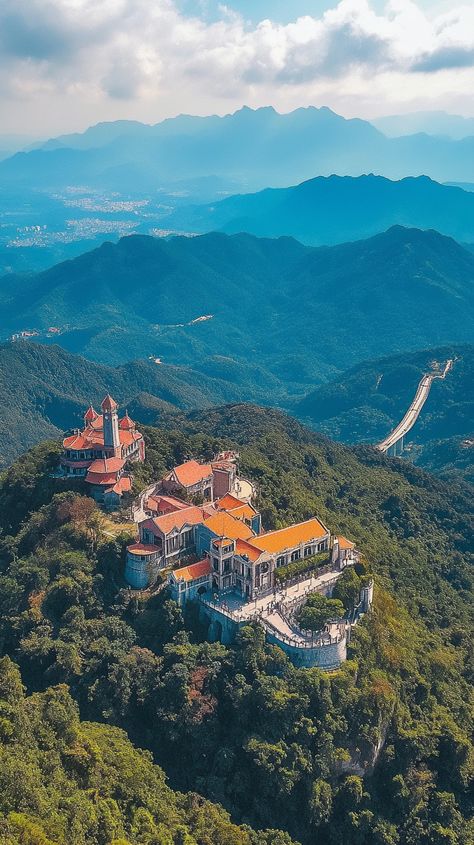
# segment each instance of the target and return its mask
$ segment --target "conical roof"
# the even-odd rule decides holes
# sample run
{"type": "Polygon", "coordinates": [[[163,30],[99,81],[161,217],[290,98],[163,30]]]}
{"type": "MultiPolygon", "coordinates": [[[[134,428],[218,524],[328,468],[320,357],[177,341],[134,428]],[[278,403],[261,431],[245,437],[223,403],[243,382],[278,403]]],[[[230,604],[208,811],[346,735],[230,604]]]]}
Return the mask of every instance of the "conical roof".
{"type": "Polygon", "coordinates": [[[108,393],[101,404],[102,411],[108,411],[117,410],[118,406],[114,399],[108,393]]]}
{"type": "Polygon", "coordinates": [[[84,419],[86,423],[90,423],[97,419],[98,415],[98,414],[93,407],[91,403],[84,415],[84,419]]]}
{"type": "Polygon", "coordinates": [[[127,412],[126,412],[124,417],[120,420],[119,425],[120,429],[125,430],[130,430],[135,428],[135,423],[130,417],[127,412]]]}

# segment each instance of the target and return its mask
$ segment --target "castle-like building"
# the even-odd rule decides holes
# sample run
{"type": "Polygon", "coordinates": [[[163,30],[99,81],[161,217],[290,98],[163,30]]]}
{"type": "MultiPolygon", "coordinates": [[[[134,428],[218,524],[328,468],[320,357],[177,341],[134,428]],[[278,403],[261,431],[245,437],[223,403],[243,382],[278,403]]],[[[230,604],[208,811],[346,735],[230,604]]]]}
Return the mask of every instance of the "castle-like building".
{"type": "Polygon", "coordinates": [[[137,430],[134,422],[127,413],[119,420],[118,405],[111,396],[107,395],[101,403],[101,414],[97,413],[91,404],[84,415],[84,426],[82,430],[77,429],[63,440],[63,451],[60,461],[61,472],[67,477],[83,477],[90,486],[91,494],[96,501],[110,509],[118,506],[125,495],[131,492],[132,477],[126,466],[128,461],[143,461],[145,457],[145,445],[143,435],[137,430]]]}
{"type": "Polygon", "coordinates": [[[368,611],[372,602],[373,581],[363,581],[358,603],[346,617],[330,619],[321,632],[315,634],[299,629],[298,611],[310,591],[329,595],[346,568],[359,562],[360,556],[353,542],[342,536],[332,536],[322,521],[316,517],[279,529],[264,532],[260,515],[252,503],[252,494],[243,499],[236,495],[236,491],[254,492],[251,483],[238,477],[235,461],[231,471],[227,460],[201,464],[193,460],[175,467],[150,491],[146,491],[141,498],[138,522],[138,539],[127,547],[125,578],[132,588],[141,590],[153,586],[161,570],[167,569],[167,582],[171,595],[181,608],[191,601],[198,602],[200,620],[208,626],[208,639],[230,643],[240,628],[254,619],[263,625],[268,641],[282,648],[296,665],[335,669],[345,660],[352,628],[362,614],[368,611]],[[216,485],[220,492],[232,483],[232,487],[218,497],[213,496],[216,481],[212,470],[216,466],[227,474],[216,485]],[[177,496],[185,493],[200,504],[194,504],[177,496]]]}

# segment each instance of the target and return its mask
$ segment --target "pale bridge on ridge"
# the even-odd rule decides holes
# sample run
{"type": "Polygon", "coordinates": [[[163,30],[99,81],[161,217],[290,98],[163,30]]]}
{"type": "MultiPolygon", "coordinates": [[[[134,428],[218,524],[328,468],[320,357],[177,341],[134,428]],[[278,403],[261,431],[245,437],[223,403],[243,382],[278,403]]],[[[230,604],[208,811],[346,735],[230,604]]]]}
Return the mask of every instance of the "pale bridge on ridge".
{"type": "Polygon", "coordinates": [[[443,370],[439,369],[434,369],[429,373],[424,374],[419,383],[413,400],[402,420],[398,424],[381,443],[377,444],[376,448],[382,452],[394,455],[400,454],[403,450],[404,446],[404,438],[409,431],[413,428],[428,397],[433,380],[437,378],[444,379],[451,368],[453,364],[453,359],[449,359],[446,363],[443,370]]]}

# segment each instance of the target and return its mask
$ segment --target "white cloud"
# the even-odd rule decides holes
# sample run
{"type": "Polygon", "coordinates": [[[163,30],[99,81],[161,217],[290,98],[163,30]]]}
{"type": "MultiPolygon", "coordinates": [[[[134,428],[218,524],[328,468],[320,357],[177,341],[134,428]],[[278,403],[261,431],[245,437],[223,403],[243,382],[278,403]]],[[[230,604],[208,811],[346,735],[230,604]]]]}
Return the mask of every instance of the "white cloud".
{"type": "Polygon", "coordinates": [[[368,0],[343,0],[319,17],[305,16],[285,25],[266,20],[253,26],[224,6],[221,19],[214,23],[180,14],[172,0],[37,0],[2,0],[0,7],[0,84],[13,115],[18,114],[18,100],[32,104],[49,103],[54,111],[64,102],[64,117],[90,113],[89,122],[98,117],[123,116],[126,108],[137,117],[149,114],[150,120],[166,111],[224,109],[226,104],[272,102],[281,108],[302,102],[326,102],[335,107],[354,96],[362,97],[369,112],[390,110],[390,103],[438,101],[439,106],[463,95],[458,80],[472,83],[465,90],[465,110],[474,78],[474,8],[455,4],[450,12],[431,17],[411,0],[391,0],[378,15],[368,0]],[[75,97],[75,110],[71,106],[71,97],[75,97]]]}

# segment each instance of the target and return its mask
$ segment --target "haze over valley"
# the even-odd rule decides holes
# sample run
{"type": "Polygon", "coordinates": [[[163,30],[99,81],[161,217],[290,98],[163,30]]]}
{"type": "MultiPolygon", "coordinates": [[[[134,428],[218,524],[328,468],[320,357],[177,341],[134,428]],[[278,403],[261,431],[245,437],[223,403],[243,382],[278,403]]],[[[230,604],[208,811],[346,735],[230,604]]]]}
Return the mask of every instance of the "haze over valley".
{"type": "Polygon", "coordinates": [[[0,845],[474,845],[474,627],[474,7],[459,0],[126,0],[2,0],[0,18],[0,845]]]}

